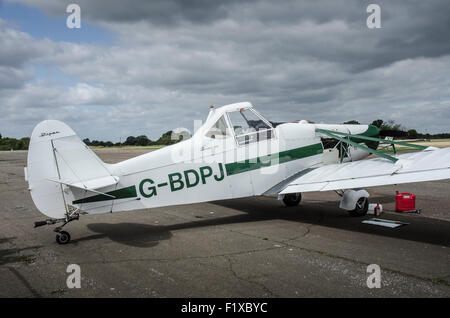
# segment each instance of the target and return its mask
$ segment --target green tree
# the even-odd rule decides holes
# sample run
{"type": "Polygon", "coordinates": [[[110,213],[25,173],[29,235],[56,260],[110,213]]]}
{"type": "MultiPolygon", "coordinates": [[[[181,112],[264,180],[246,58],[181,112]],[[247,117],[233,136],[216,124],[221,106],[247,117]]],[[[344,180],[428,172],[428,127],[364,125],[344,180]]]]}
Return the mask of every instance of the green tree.
{"type": "Polygon", "coordinates": [[[371,124],[372,125],[377,126],[375,127],[381,128],[382,124],[383,126],[384,121],[380,119],[376,119],[378,120],[374,120],[371,124]]]}
{"type": "Polygon", "coordinates": [[[390,120],[388,121],[383,123],[379,128],[382,130],[388,130],[397,131],[404,130],[401,124],[396,124],[394,120],[390,120]]]}
{"type": "Polygon", "coordinates": [[[357,125],[361,124],[357,121],[355,120],[351,120],[343,123],[344,124],[353,124],[357,125]]]}
{"type": "Polygon", "coordinates": [[[124,144],[127,145],[136,145],[136,137],[132,136],[131,136],[127,137],[127,138],[124,144]]]}
{"type": "Polygon", "coordinates": [[[162,134],[162,135],[156,142],[156,144],[163,145],[168,145],[176,143],[176,141],[171,139],[172,133],[172,131],[167,131],[166,133],[162,134]]]}
{"type": "Polygon", "coordinates": [[[381,129],[382,130],[387,130],[396,131],[405,130],[405,129],[401,124],[397,124],[394,120],[389,120],[386,122],[381,119],[376,119],[378,120],[374,120],[371,124],[381,129]]]}
{"type": "Polygon", "coordinates": [[[413,139],[417,139],[418,137],[418,133],[415,129],[411,129],[407,131],[408,135],[408,138],[413,139]]]}
{"type": "Polygon", "coordinates": [[[24,137],[22,138],[21,139],[22,146],[21,150],[28,150],[30,141],[30,137],[24,137]]]}
{"type": "Polygon", "coordinates": [[[139,135],[141,136],[136,137],[136,145],[141,146],[146,146],[150,144],[150,141],[147,136],[143,135],[139,135]]]}

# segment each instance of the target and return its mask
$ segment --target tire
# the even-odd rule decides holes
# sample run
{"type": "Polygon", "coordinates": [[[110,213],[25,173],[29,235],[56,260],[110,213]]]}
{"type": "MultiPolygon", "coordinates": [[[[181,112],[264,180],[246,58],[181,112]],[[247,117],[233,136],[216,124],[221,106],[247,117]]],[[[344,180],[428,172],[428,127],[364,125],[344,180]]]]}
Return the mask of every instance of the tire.
{"type": "Polygon", "coordinates": [[[367,214],[368,208],[368,198],[364,197],[360,197],[362,198],[359,198],[356,204],[356,208],[353,210],[348,211],[351,216],[355,217],[359,216],[363,216],[367,214]]]}
{"type": "Polygon", "coordinates": [[[69,233],[65,231],[60,231],[56,236],[56,242],[61,245],[62,245],[66,244],[70,242],[70,235],[69,233]]]}
{"type": "Polygon", "coordinates": [[[301,201],[302,198],[301,193],[292,193],[288,194],[285,194],[282,200],[285,205],[290,207],[297,206],[298,206],[301,201]]]}

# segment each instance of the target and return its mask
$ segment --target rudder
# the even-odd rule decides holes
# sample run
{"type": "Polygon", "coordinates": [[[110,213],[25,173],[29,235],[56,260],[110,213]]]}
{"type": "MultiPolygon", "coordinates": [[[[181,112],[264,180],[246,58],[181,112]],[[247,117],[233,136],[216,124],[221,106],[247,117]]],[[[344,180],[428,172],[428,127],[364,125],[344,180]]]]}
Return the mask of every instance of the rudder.
{"type": "Polygon", "coordinates": [[[96,185],[110,185],[118,182],[118,178],[111,175],[107,167],[93,151],[86,146],[69,126],[57,120],[47,120],[40,123],[35,127],[31,136],[28,154],[26,172],[29,188],[33,201],[40,212],[52,218],[64,218],[69,208],[71,194],[70,187],[80,188],[88,190],[96,185]]]}

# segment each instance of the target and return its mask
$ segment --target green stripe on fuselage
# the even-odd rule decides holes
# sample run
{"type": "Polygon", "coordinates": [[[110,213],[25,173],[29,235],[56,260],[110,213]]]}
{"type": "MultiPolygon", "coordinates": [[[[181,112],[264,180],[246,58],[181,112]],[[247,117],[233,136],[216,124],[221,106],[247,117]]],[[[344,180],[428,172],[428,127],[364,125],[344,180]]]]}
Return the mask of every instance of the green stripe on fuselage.
{"type": "Polygon", "coordinates": [[[279,164],[287,162],[320,154],[323,152],[323,147],[321,143],[316,144],[289,150],[277,153],[238,162],[225,164],[226,171],[228,176],[270,166],[275,164],[279,164]]]}
{"type": "MultiPolygon", "coordinates": [[[[324,151],[321,143],[315,144],[306,146],[260,157],[243,161],[225,164],[226,171],[228,176],[273,165],[287,162],[320,154],[324,151]]],[[[135,185],[128,187],[108,192],[106,194],[113,196],[115,198],[102,194],[101,194],[73,201],[73,204],[78,204],[112,200],[138,197],[135,185]]],[[[167,183],[162,183],[157,185],[160,186],[167,185],[167,183]]]]}
{"type": "Polygon", "coordinates": [[[92,202],[105,201],[117,199],[132,198],[137,197],[136,187],[134,185],[132,186],[108,192],[105,194],[111,195],[115,197],[114,199],[109,196],[108,196],[101,194],[81,199],[73,201],[73,204],[89,203],[92,202]]]}

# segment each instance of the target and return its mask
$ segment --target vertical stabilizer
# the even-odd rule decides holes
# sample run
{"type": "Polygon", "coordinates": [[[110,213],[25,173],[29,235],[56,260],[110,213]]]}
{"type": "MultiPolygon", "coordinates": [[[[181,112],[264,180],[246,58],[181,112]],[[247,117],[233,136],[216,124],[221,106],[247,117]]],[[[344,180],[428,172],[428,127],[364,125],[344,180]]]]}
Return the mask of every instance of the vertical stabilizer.
{"type": "Polygon", "coordinates": [[[89,188],[84,184],[103,178],[113,178],[105,165],[92,150],[85,145],[70,127],[60,121],[52,120],[47,120],[38,124],[33,131],[30,142],[26,170],[31,196],[36,206],[40,212],[52,218],[64,218],[68,208],[67,203],[71,203],[72,193],[68,185],[74,184],[80,187],[89,188]]]}

